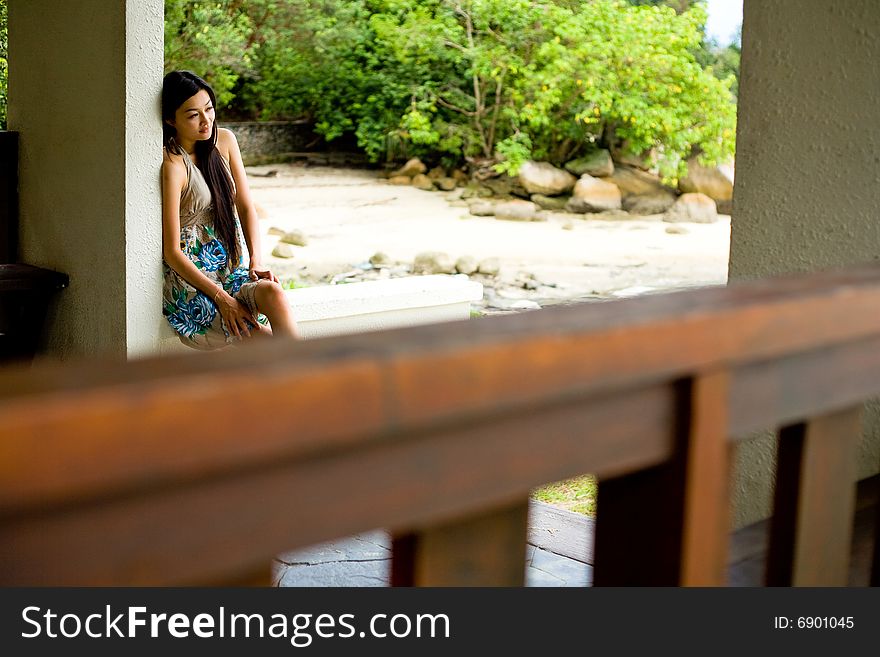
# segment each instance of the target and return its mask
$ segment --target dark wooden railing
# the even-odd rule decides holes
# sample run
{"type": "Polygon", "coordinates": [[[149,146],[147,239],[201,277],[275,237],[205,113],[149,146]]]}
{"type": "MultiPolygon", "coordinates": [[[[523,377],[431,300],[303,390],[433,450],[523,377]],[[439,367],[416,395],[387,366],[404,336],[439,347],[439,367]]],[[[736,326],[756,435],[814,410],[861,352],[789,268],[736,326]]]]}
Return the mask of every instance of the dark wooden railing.
{"type": "Polygon", "coordinates": [[[528,493],[538,485],[590,472],[599,478],[594,584],[723,585],[729,532],[730,447],[761,429],[781,427],[776,502],[768,561],[767,583],[787,585],[845,585],[853,513],[860,402],[880,392],[880,268],[868,267],[528,313],[301,343],[269,341],[224,353],[113,364],[50,365],[0,371],[0,583],[7,585],[200,585],[267,582],[270,558],[286,550],[376,528],[389,528],[395,535],[392,583],[404,585],[519,585],[523,584],[528,493]]]}

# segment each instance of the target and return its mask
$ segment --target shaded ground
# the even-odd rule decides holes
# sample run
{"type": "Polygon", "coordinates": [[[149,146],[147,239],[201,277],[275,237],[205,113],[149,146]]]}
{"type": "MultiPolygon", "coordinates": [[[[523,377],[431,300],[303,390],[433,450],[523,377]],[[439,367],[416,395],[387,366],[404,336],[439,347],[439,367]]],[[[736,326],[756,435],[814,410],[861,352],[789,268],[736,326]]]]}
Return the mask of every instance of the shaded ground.
{"type": "Polygon", "coordinates": [[[554,215],[546,222],[516,222],[471,216],[465,203],[458,199],[461,189],[450,192],[430,192],[387,184],[374,170],[276,165],[249,167],[251,189],[262,218],[264,259],[280,277],[310,285],[372,277],[406,275],[417,252],[442,251],[453,257],[498,258],[501,268],[497,277],[474,276],[486,287],[484,305],[496,310],[509,308],[518,300],[527,299],[545,305],[576,299],[626,296],[659,289],[726,283],[730,228],[729,216],[722,216],[716,224],[667,224],[657,215],[620,220],[572,219],[570,215],[554,215]],[[272,227],[287,231],[299,229],[307,236],[308,245],[296,248],[293,259],[281,259],[270,255],[279,238],[269,232],[272,227]],[[383,272],[368,270],[367,260],[379,250],[387,254],[398,265],[383,272]],[[269,178],[261,175],[271,171],[278,172],[269,178]]]}

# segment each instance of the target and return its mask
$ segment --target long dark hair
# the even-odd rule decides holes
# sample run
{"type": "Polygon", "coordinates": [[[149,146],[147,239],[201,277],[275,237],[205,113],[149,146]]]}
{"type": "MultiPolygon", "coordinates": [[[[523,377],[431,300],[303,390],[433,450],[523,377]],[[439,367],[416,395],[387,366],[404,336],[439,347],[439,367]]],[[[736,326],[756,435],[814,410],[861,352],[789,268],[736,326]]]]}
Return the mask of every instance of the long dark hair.
{"type": "MultiPolygon", "coordinates": [[[[198,167],[203,175],[212,196],[215,217],[214,226],[217,237],[226,249],[229,266],[233,270],[237,267],[242,254],[240,249],[235,221],[233,184],[228,168],[216,146],[218,139],[218,125],[215,118],[210,139],[196,141],[195,146],[198,167]]],[[[184,102],[202,90],[208,92],[212,105],[216,109],[216,99],[212,88],[200,77],[189,71],[173,71],[164,76],[162,94],[163,144],[169,152],[183,155],[183,150],[175,139],[176,129],[166,121],[174,119],[176,111],[184,102]]]]}

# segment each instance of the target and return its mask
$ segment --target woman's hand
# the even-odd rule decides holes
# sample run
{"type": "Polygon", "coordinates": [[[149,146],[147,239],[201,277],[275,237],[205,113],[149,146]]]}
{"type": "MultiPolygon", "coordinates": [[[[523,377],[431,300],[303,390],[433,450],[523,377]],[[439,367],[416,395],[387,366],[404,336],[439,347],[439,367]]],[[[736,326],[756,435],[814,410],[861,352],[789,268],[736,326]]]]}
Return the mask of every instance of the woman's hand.
{"type": "Polygon", "coordinates": [[[249,266],[249,276],[250,280],[255,281],[263,279],[278,283],[278,279],[270,269],[263,267],[259,262],[251,262],[249,266]]]}
{"type": "Polygon", "coordinates": [[[225,291],[219,291],[215,298],[215,303],[228,329],[236,338],[241,339],[243,335],[249,338],[251,337],[251,331],[259,332],[260,326],[246,306],[225,291]]]}

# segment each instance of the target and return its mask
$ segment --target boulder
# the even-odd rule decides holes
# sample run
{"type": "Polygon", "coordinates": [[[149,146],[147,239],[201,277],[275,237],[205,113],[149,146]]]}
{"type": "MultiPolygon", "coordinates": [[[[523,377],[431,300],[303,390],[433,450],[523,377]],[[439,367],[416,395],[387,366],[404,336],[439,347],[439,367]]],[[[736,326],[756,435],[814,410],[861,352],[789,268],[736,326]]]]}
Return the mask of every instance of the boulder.
{"type": "Polygon", "coordinates": [[[535,204],[530,201],[520,200],[512,200],[496,203],[494,207],[494,214],[497,219],[520,221],[531,221],[535,219],[538,208],[535,204]]]}
{"type": "Polygon", "coordinates": [[[389,267],[392,263],[390,257],[386,253],[382,252],[377,252],[369,258],[369,262],[375,267],[389,267]]]}
{"type": "Polygon", "coordinates": [[[425,191],[432,191],[435,189],[433,181],[426,175],[422,174],[418,174],[413,177],[411,182],[412,186],[425,191]]]}
{"type": "Polygon", "coordinates": [[[644,171],[648,171],[651,167],[651,161],[656,157],[656,153],[655,149],[649,149],[641,153],[635,153],[627,141],[625,141],[617,147],[611,149],[611,153],[613,160],[617,163],[637,168],[644,171]]]}
{"type": "Polygon", "coordinates": [[[432,251],[419,253],[415,257],[412,270],[414,274],[450,274],[455,272],[455,264],[449,255],[445,253],[432,251]]]}
{"type": "Polygon", "coordinates": [[[688,159],[688,174],[679,181],[679,190],[684,193],[702,193],[716,201],[731,201],[733,193],[733,171],[731,166],[718,166],[708,167],[701,165],[696,157],[688,159]]]}
{"type": "Polygon", "coordinates": [[[497,276],[500,272],[500,264],[497,258],[488,258],[481,261],[478,266],[478,273],[489,276],[497,276]]]}
{"type": "Polygon", "coordinates": [[[471,215],[478,216],[493,216],[495,213],[495,202],[486,200],[476,200],[469,204],[469,211],[471,215]]]}
{"type": "Polygon", "coordinates": [[[428,171],[428,177],[432,180],[437,180],[446,177],[446,171],[441,166],[437,166],[428,171]]]}
{"type": "Polygon", "coordinates": [[[699,193],[685,193],[679,197],[671,208],[664,216],[663,220],[667,222],[674,222],[715,223],[718,218],[715,201],[706,195],[699,193]]]}
{"type": "Polygon", "coordinates": [[[297,246],[305,246],[308,244],[308,240],[303,232],[299,230],[294,230],[285,233],[280,239],[280,242],[297,246]]]}
{"type": "Polygon", "coordinates": [[[468,183],[469,179],[468,174],[461,169],[454,169],[451,174],[451,177],[455,179],[458,183],[464,185],[468,183]]]}
{"type": "Polygon", "coordinates": [[[584,174],[588,174],[595,177],[606,177],[612,175],[614,171],[614,165],[609,151],[605,149],[599,149],[589,154],[577,159],[568,162],[564,165],[566,170],[579,177],[584,174]]]}
{"type": "Polygon", "coordinates": [[[631,166],[620,165],[615,167],[614,173],[606,179],[616,185],[624,196],[633,195],[647,195],[658,192],[673,192],[669,188],[663,185],[659,177],[653,174],[643,171],[631,166]]]}
{"type": "Polygon", "coordinates": [[[457,183],[455,179],[451,177],[442,177],[434,180],[434,185],[439,189],[445,191],[451,191],[455,189],[457,185],[457,183]]]}
{"type": "Polygon", "coordinates": [[[273,248],[272,254],[274,257],[283,258],[291,258],[295,257],[295,249],[293,245],[284,242],[280,242],[273,248]]]}
{"type": "Polygon", "coordinates": [[[396,175],[398,176],[391,176],[388,180],[389,183],[393,185],[403,185],[407,186],[411,184],[412,180],[409,176],[396,175]]]}
{"type": "Polygon", "coordinates": [[[465,200],[473,198],[487,198],[492,196],[493,194],[492,190],[482,185],[474,183],[471,183],[463,190],[461,198],[465,200]]]}
{"type": "Polygon", "coordinates": [[[539,162],[527,161],[520,167],[518,178],[521,185],[529,194],[540,194],[548,196],[556,196],[567,192],[572,189],[577,180],[573,175],[546,162],[539,162]]]}
{"type": "Polygon", "coordinates": [[[641,195],[628,195],[623,200],[622,207],[631,214],[640,215],[648,215],[661,214],[665,212],[675,203],[676,197],[673,193],[663,190],[641,195]]]}
{"type": "Polygon", "coordinates": [[[498,177],[489,178],[483,181],[483,185],[490,190],[496,196],[502,197],[514,195],[524,198],[529,198],[529,194],[517,178],[505,174],[498,177]]]}
{"type": "Polygon", "coordinates": [[[418,174],[424,174],[428,168],[417,158],[412,158],[405,163],[401,168],[391,174],[391,177],[400,176],[405,176],[412,177],[418,174]]]}
{"type": "Polygon", "coordinates": [[[599,212],[606,210],[617,210],[621,208],[621,192],[617,186],[602,179],[592,177],[588,174],[584,174],[577,182],[573,191],[573,195],[566,205],[566,210],[576,213],[599,212]]]}
{"type": "Polygon", "coordinates": [[[468,275],[475,273],[478,269],[478,264],[474,258],[470,256],[462,256],[455,262],[455,268],[457,272],[468,275]]]}
{"type": "Polygon", "coordinates": [[[287,231],[277,226],[273,226],[268,229],[267,234],[273,236],[283,236],[287,231]]]}
{"type": "Polygon", "coordinates": [[[565,210],[564,209],[570,197],[566,196],[547,196],[540,194],[531,194],[531,201],[544,210],[557,211],[565,210]]]}

